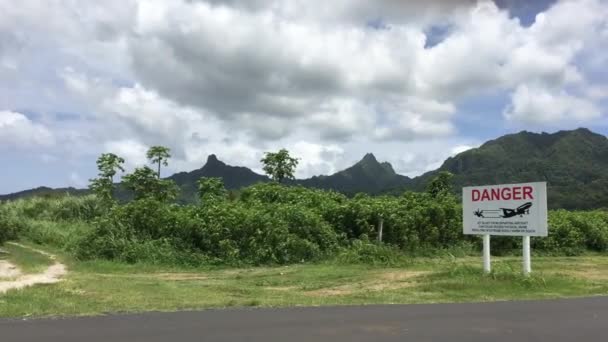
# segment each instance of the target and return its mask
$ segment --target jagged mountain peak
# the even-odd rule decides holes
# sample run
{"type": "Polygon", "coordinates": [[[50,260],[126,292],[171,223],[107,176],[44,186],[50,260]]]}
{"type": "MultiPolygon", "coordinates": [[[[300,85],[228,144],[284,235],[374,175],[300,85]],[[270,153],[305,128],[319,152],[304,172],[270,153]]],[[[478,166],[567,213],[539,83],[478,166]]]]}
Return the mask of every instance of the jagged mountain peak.
{"type": "Polygon", "coordinates": [[[359,164],[364,163],[378,163],[378,162],[374,154],[372,153],[368,153],[358,162],[359,164]]]}
{"type": "Polygon", "coordinates": [[[389,162],[382,162],[380,165],[388,172],[392,174],[396,174],[396,173],[392,166],[389,162]]]}
{"type": "Polygon", "coordinates": [[[218,165],[226,165],[225,163],[219,160],[215,154],[210,154],[207,159],[205,166],[218,165]]]}
{"type": "Polygon", "coordinates": [[[379,162],[375,156],[375,155],[371,153],[367,153],[362,159],[350,168],[345,170],[346,171],[350,170],[354,168],[361,168],[367,173],[374,176],[389,175],[397,175],[392,166],[389,162],[379,162]]]}

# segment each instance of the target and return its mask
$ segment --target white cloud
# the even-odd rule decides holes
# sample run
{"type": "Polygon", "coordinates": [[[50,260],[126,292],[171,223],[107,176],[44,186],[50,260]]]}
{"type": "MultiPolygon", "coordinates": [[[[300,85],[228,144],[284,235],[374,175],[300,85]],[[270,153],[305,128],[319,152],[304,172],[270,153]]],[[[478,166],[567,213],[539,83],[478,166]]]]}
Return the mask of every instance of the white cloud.
{"type": "Polygon", "coordinates": [[[478,145],[470,145],[462,144],[464,145],[459,145],[455,146],[450,150],[451,154],[451,155],[455,156],[456,155],[474,148],[478,147],[478,145]]]}
{"type": "Polygon", "coordinates": [[[587,87],[586,94],[588,98],[595,100],[599,100],[603,99],[608,98],[608,85],[590,85],[587,87]]]}
{"type": "Polygon", "coordinates": [[[173,148],[171,171],[198,168],[212,152],[228,163],[258,168],[262,152],[285,147],[303,156],[299,177],[334,171],[351,164],[369,151],[395,164],[397,170],[412,176],[438,164],[457,147],[470,142],[458,126],[460,117],[469,114],[461,107],[469,98],[481,99],[487,94],[510,95],[511,103],[502,111],[505,121],[552,127],[555,122],[598,122],[604,118],[605,79],[594,79],[603,72],[608,55],[603,47],[608,43],[608,6],[604,0],[562,0],[538,16],[533,26],[525,27],[489,1],[371,1],[357,0],[317,1],[157,0],[111,0],[93,3],[67,0],[19,1],[0,0],[0,93],[0,106],[19,119],[19,131],[36,131],[37,135],[17,134],[18,129],[0,129],[0,141],[13,134],[12,145],[53,147],[47,153],[60,159],[89,157],[111,148],[137,165],[145,163],[145,148],[160,144],[173,148]],[[425,34],[438,25],[446,31],[432,48],[425,46],[431,37],[425,34]],[[41,113],[46,119],[33,122],[16,108],[41,113]]]}
{"type": "MultiPolygon", "coordinates": [[[[131,42],[135,71],[144,86],[157,91],[178,103],[203,109],[225,121],[243,123],[256,134],[265,139],[279,139],[292,133],[295,123],[319,133],[317,138],[347,140],[354,136],[373,136],[372,125],[390,129],[396,122],[377,120],[379,104],[400,108],[399,121],[424,121],[419,116],[433,116],[435,108],[428,112],[417,112],[417,103],[427,101],[412,93],[406,103],[400,99],[413,89],[412,69],[416,66],[416,51],[423,49],[425,37],[421,30],[402,25],[386,30],[377,30],[361,25],[329,25],[325,22],[293,17],[284,17],[283,8],[249,12],[231,7],[214,7],[203,2],[183,3],[174,2],[144,10],[138,18],[137,35],[131,42]],[[164,20],[158,22],[159,12],[164,20]],[[259,122],[270,122],[266,126],[259,122]]],[[[447,130],[420,130],[420,125],[408,125],[407,139],[431,133],[446,134],[447,130]]],[[[441,104],[453,111],[452,104],[441,104]]],[[[399,139],[396,134],[385,136],[399,139]]],[[[442,128],[448,124],[438,123],[442,128]]]]}
{"type": "MultiPolygon", "coordinates": [[[[428,13],[414,5],[399,5],[386,1],[374,5],[383,15],[385,29],[374,29],[357,22],[359,10],[370,7],[359,2],[335,2],[330,17],[303,3],[273,2],[269,5],[242,6],[234,2],[223,2],[226,6],[211,6],[204,2],[154,4],[152,8],[140,12],[137,28],[138,36],[131,41],[135,72],[144,85],[179,103],[200,108],[221,119],[233,123],[241,123],[261,139],[279,139],[293,134],[298,123],[318,133],[318,138],[345,141],[362,137],[376,139],[407,140],[450,135],[455,131],[452,120],[458,102],[468,96],[515,89],[523,83],[534,83],[538,88],[585,87],[585,79],[575,62],[576,55],[594,43],[591,32],[598,32],[606,22],[606,8],[597,1],[580,0],[558,3],[539,16],[535,24],[528,28],[490,1],[458,2],[444,19],[450,24],[446,39],[432,48],[425,48],[425,31],[430,23],[415,21],[406,22],[408,9],[428,13]],[[576,10],[580,15],[575,25],[569,25],[569,14],[576,10]]],[[[441,4],[434,2],[421,7],[433,13],[441,4]]]]}
{"type": "Polygon", "coordinates": [[[69,177],[70,181],[70,185],[74,187],[81,188],[86,187],[88,183],[79,173],[74,171],[70,173],[69,177]]]}
{"type": "Polygon", "coordinates": [[[299,164],[297,170],[296,177],[303,178],[313,175],[330,174],[340,171],[335,168],[338,161],[344,157],[344,151],[339,145],[326,145],[316,144],[304,141],[299,141],[288,148],[292,156],[299,158],[299,164]]]}
{"type": "Polygon", "coordinates": [[[134,139],[124,139],[122,140],[104,142],[104,152],[117,154],[125,159],[125,166],[130,169],[148,164],[148,161],[146,157],[146,153],[149,147],[134,139]]]}
{"type": "Polygon", "coordinates": [[[7,111],[0,111],[0,147],[10,146],[17,148],[47,147],[54,144],[55,139],[51,131],[43,125],[32,121],[25,115],[17,112],[7,111]]]}
{"type": "Polygon", "coordinates": [[[520,85],[512,95],[512,105],[505,110],[504,115],[507,119],[530,123],[541,123],[552,124],[566,122],[584,122],[599,118],[601,114],[600,110],[593,102],[588,99],[571,95],[562,90],[553,91],[540,87],[520,85]]]}

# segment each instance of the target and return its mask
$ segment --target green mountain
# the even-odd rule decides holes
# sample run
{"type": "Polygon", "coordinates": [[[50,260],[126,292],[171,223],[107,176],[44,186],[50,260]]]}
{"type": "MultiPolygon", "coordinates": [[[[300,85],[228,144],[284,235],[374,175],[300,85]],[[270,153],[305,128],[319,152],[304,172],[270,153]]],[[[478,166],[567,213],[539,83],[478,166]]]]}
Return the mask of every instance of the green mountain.
{"type": "Polygon", "coordinates": [[[213,154],[208,157],[205,164],[202,168],[188,172],[179,172],[167,178],[174,181],[181,189],[180,200],[184,202],[191,201],[196,195],[198,186],[197,181],[202,177],[218,177],[223,179],[225,185],[228,190],[235,190],[260,182],[266,182],[270,180],[267,176],[260,175],[245,167],[232,166],[228,165],[221,161],[213,154]]]}
{"type": "Polygon", "coordinates": [[[584,128],[570,131],[560,131],[555,134],[523,132],[508,135],[487,142],[479,147],[461,153],[446,160],[440,168],[415,178],[407,189],[422,190],[429,179],[441,171],[448,171],[454,174],[454,187],[459,190],[462,186],[537,181],[546,181],[548,185],[548,203],[551,208],[584,209],[608,207],[608,138],[584,128]]]}
{"type": "MultiPolygon", "coordinates": [[[[308,187],[334,190],[348,194],[354,194],[360,192],[375,194],[391,189],[404,186],[410,182],[410,178],[396,174],[391,165],[386,162],[382,163],[378,162],[373,154],[367,154],[361,161],[346,169],[329,176],[317,176],[307,179],[291,181],[290,184],[298,184],[308,187]]],[[[181,187],[180,201],[188,202],[195,198],[197,189],[196,181],[202,177],[219,177],[223,179],[227,189],[234,190],[260,182],[268,182],[270,178],[258,174],[245,167],[230,166],[221,161],[214,155],[210,155],[202,168],[189,172],[181,172],[167,178],[173,180],[181,187]]]]}
{"type": "Polygon", "coordinates": [[[407,186],[411,181],[410,177],[403,176],[396,173],[389,162],[385,162],[379,163],[373,154],[367,153],[363,159],[352,166],[344,170],[329,176],[317,176],[307,179],[296,181],[303,186],[325,189],[330,189],[349,194],[355,194],[361,192],[372,194],[376,194],[384,192],[391,189],[407,186]]]}
{"type": "Polygon", "coordinates": [[[54,188],[46,187],[42,186],[37,188],[31,189],[4,195],[0,195],[0,201],[14,200],[16,199],[36,196],[47,197],[52,197],[63,196],[67,194],[77,196],[86,194],[90,191],[87,189],[77,189],[72,187],[64,188],[54,188]]]}
{"type": "MultiPolygon", "coordinates": [[[[608,208],[608,139],[604,136],[582,128],[571,131],[561,131],[554,134],[522,132],[501,137],[447,159],[440,168],[413,179],[397,174],[389,163],[377,161],[373,154],[368,154],[353,166],[329,176],[318,176],[292,182],[303,186],[334,190],[349,194],[363,192],[372,194],[385,193],[399,193],[405,190],[422,191],[429,180],[441,171],[448,171],[454,174],[454,184],[457,192],[462,186],[537,181],[546,181],[548,185],[549,207],[554,208],[581,209],[608,208]]],[[[259,182],[264,182],[270,180],[265,176],[260,175],[247,168],[228,165],[222,162],[214,155],[210,155],[202,168],[189,172],[181,172],[170,176],[182,189],[181,202],[188,202],[195,198],[197,186],[196,181],[201,177],[222,177],[227,188],[233,190],[259,182]]],[[[58,189],[38,188],[14,194],[0,196],[0,200],[4,200],[41,194],[48,196],[64,194],[82,194],[88,191],[71,188],[58,189]]]]}

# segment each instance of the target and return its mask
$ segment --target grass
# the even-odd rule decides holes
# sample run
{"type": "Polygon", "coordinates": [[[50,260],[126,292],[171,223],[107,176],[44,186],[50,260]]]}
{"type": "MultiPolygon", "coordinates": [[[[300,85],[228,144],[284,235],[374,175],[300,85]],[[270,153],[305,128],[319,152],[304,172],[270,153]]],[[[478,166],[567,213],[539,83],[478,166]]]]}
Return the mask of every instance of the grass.
{"type": "Polygon", "coordinates": [[[54,263],[49,257],[37,252],[32,249],[9,243],[3,246],[2,249],[8,253],[0,253],[0,260],[6,260],[19,267],[23,273],[37,273],[42,271],[52,264],[54,263]]]}
{"type": "Polygon", "coordinates": [[[267,307],[374,304],[463,302],[557,298],[583,296],[608,295],[608,256],[562,257],[537,257],[533,259],[533,274],[530,278],[521,275],[521,259],[513,257],[494,258],[492,275],[482,275],[481,258],[415,258],[402,267],[386,267],[361,265],[311,264],[277,267],[222,269],[211,268],[189,269],[140,264],[128,265],[105,261],[78,262],[62,255],[70,270],[69,276],[61,283],[12,291],[0,296],[0,317],[92,315],[114,312],[167,311],[212,308],[255,306],[267,307]]]}

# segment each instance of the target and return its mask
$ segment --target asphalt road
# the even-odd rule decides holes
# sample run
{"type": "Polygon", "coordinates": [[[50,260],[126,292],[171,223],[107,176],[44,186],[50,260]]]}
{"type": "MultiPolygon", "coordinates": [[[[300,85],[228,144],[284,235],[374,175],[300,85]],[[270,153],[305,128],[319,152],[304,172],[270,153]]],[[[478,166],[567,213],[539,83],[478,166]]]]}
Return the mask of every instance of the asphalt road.
{"type": "Polygon", "coordinates": [[[150,313],[135,315],[117,315],[83,318],[28,320],[0,320],[0,342],[22,341],[71,342],[167,341],[171,342],[184,341],[330,341],[334,342],[351,341],[448,341],[453,342],[492,341],[608,341],[608,297],[550,301],[508,302],[471,304],[452,304],[331,307],[313,308],[207,310],[198,312],[150,313]]]}

